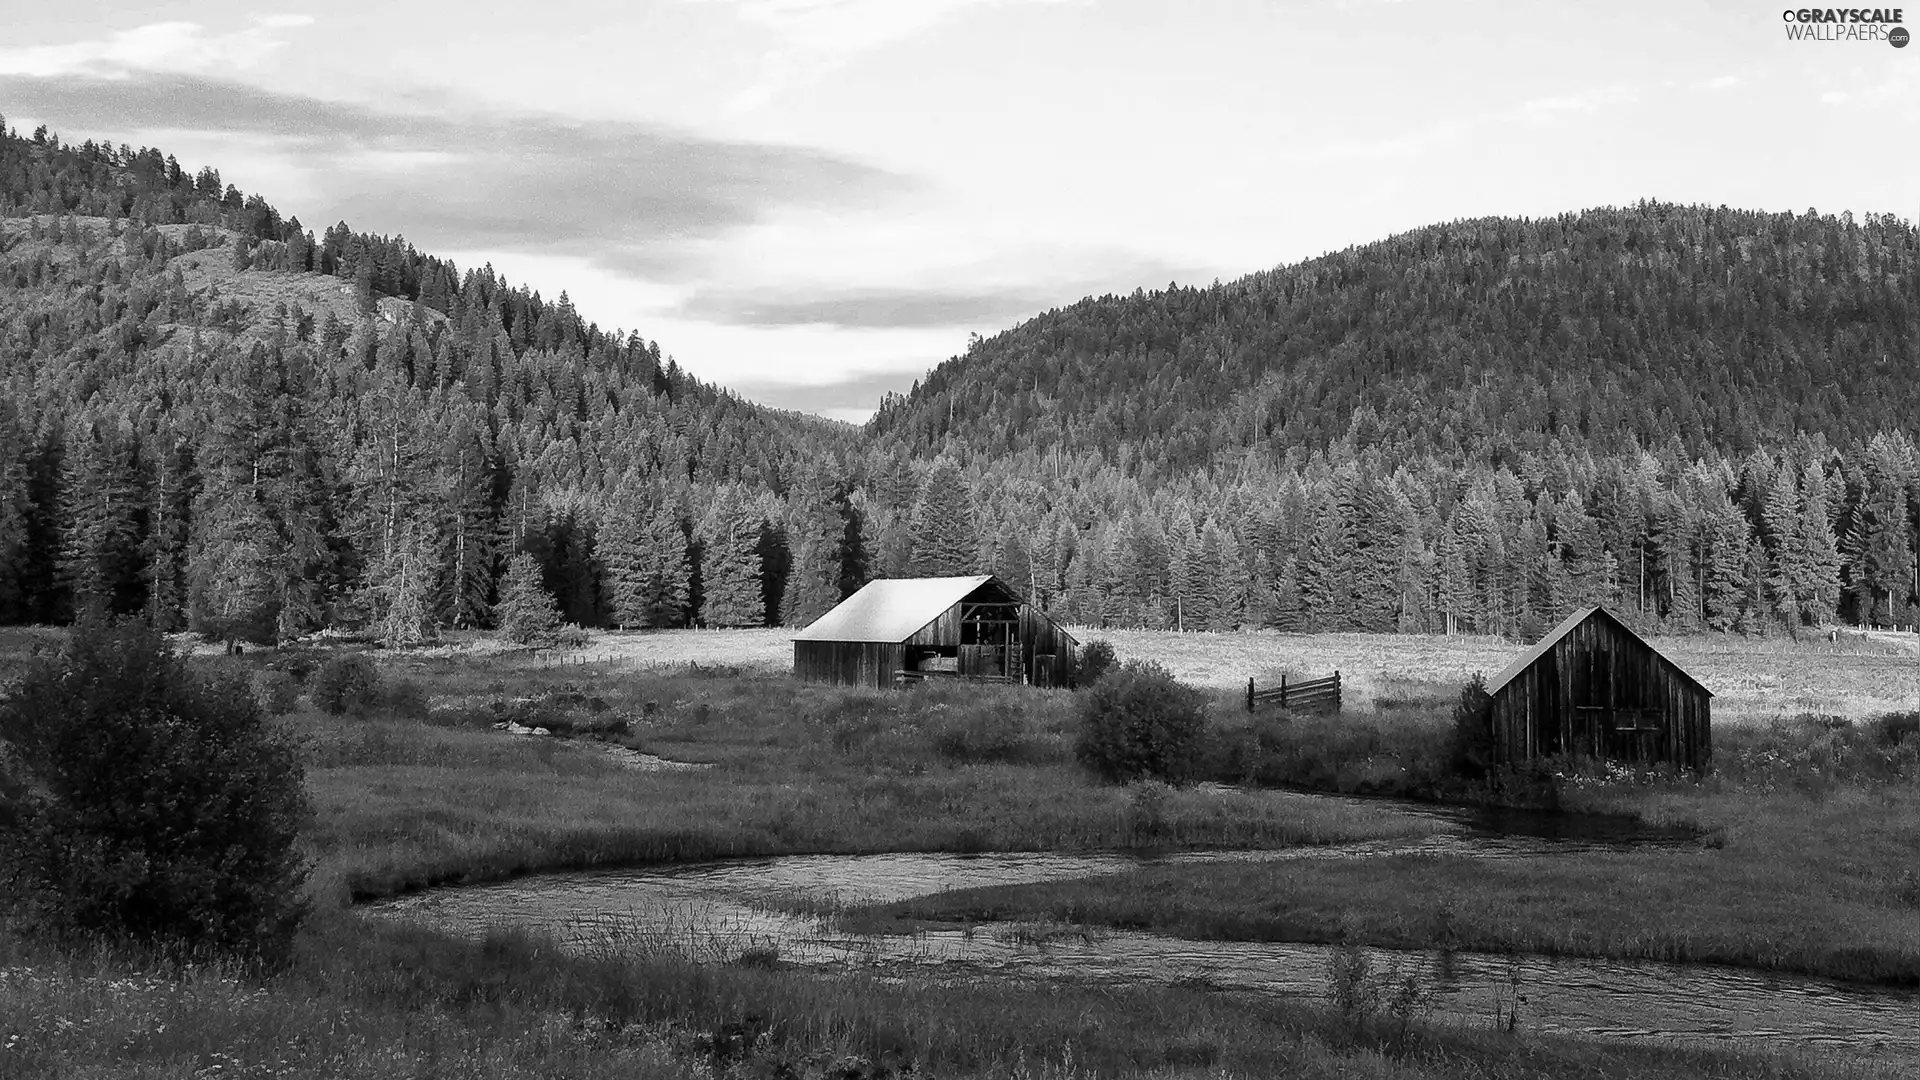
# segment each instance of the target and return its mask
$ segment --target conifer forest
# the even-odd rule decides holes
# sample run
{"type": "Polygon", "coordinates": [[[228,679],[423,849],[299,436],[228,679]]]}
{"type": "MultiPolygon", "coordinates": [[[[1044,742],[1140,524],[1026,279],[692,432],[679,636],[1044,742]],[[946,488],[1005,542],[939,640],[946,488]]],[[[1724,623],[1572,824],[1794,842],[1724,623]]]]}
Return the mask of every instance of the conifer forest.
{"type": "Polygon", "coordinates": [[[1901,220],[1644,203],[1546,219],[1452,221],[1226,283],[1082,299],[983,339],[880,408],[864,429],[756,405],[693,376],[653,340],[588,323],[572,305],[341,223],[317,229],[162,152],[21,133],[0,124],[0,623],[64,623],[90,610],[132,615],[217,638],[274,642],[333,627],[405,646],[450,629],[490,628],[550,603],[562,621],[593,627],[804,625],[872,577],[992,571],[1070,622],[1098,626],[1536,634],[1576,607],[1602,601],[1646,630],[1779,633],[1827,623],[1920,623],[1920,340],[1920,234],[1901,220]]]}

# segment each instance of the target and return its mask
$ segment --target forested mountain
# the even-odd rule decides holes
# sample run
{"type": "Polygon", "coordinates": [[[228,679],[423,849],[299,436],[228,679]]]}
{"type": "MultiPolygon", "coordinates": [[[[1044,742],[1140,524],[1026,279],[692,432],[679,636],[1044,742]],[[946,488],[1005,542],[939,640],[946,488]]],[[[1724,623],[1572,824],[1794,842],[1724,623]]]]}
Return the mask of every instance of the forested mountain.
{"type": "Polygon", "coordinates": [[[0,621],[63,621],[88,608],[147,615],[162,625],[263,641],[341,627],[407,645],[447,628],[526,623],[553,601],[568,621],[609,626],[803,624],[872,576],[993,570],[1077,623],[1533,633],[1576,604],[1605,599],[1644,627],[1768,631],[1835,619],[1915,622],[1920,462],[1913,440],[1914,235],[1901,225],[1649,205],[1542,222],[1492,221],[1445,226],[1225,285],[1083,301],[982,342],[882,409],[866,431],[753,405],[686,375],[650,341],[588,325],[571,306],[339,223],[316,234],[206,169],[190,175],[162,152],[22,136],[0,124],[0,621]]]}
{"type": "Polygon", "coordinates": [[[1500,462],[1559,438],[1603,452],[1629,452],[1675,440],[1684,452],[1740,454],[1811,431],[1844,445],[1920,418],[1920,273],[1920,233],[1896,218],[1776,214],[1644,203],[1539,220],[1485,219],[1438,225],[1223,284],[1084,300],[982,341],[882,407],[871,428],[914,449],[958,445],[987,454],[1101,446],[1145,469],[1184,473],[1256,447],[1321,446],[1344,436],[1393,452],[1500,462]]]}

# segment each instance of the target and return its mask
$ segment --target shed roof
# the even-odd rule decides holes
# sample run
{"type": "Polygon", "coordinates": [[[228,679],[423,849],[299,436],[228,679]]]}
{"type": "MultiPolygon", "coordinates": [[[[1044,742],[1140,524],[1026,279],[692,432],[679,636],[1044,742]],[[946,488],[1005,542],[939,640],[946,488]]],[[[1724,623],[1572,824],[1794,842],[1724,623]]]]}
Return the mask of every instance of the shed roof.
{"type": "Polygon", "coordinates": [[[906,640],[981,586],[995,580],[991,574],[954,577],[878,579],[869,583],[795,635],[794,641],[869,642],[893,643],[906,640]]]}
{"type": "Polygon", "coordinates": [[[1597,614],[1605,617],[1654,655],[1659,657],[1683,677],[1710,696],[1712,692],[1684,669],[1660,652],[1602,605],[1593,605],[1576,610],[1539,641],[1510,663],[1488,682],[1487,691],[1490,695],[1496,693],[1552,649],[1557,642],[1586,620],[1597,614]]]}

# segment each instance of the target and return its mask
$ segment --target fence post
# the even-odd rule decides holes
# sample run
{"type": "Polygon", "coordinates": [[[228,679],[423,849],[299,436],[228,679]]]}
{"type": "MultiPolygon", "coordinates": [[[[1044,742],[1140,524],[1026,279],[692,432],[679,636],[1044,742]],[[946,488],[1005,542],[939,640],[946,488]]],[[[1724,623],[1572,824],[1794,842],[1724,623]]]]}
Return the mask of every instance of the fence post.
{"type": "Polygon", "coordinates": [[[1334,711],[1339,714],[1343,709],[1342,685],[1340,671],[1336,669],[1333,676],[1334,702],[1335,707],[1334,711]]]}

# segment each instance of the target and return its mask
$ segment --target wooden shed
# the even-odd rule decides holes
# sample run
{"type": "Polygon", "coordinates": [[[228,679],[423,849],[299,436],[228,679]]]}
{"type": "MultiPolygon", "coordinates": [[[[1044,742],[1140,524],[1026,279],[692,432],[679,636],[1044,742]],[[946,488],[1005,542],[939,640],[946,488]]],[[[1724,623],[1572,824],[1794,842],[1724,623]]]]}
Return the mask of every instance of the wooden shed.
{"type": "Polygon", "coordinates": [[[1696,679],[1649,644],[1602,606],[1578,610],[1488,682],[1495,761],[1504,765],[1563,753],[1634,763],[1670,763],[1705,772],[1711,757],[1710,702],[1713,695],[1696,679]]]}
{"type": "Polygon", "coordinates": [[[1077,641],[996,577],[978,576],[874,580],[794,636],[794,672],[802,680],[835,684],[886,687],[919,678],[966,677],[1045,686],[1072,686],[1077,664],[1077,641]]]}

